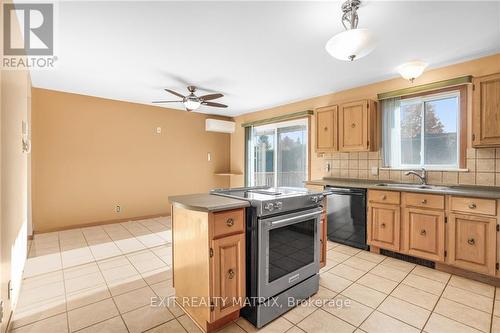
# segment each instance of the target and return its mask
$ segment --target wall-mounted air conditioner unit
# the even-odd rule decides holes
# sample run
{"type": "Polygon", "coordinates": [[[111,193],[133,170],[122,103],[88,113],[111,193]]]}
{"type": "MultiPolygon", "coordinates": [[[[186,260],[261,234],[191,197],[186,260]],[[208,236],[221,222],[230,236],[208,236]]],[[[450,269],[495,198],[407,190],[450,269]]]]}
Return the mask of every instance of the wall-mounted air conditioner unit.
{"type": "Polygon", "coordinates": [[[229,133],[234,133],[235,131],[235,123],[236,122],[213,119],[206,119],[206,131],[214,132],[229,133]]]}

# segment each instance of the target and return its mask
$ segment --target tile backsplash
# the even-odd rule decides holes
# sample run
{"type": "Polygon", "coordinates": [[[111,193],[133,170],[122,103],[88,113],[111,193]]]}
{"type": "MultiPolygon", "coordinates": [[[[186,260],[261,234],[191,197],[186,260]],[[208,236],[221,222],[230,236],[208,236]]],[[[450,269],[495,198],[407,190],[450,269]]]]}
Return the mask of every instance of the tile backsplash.
{"type": "MultiPolygon", "coordinates": [[[[382,167],[382,161],[380,152],[360,152],[344,153],[336,152],[323,155],[323,177],[330,177],[383,180],[407,182],[418,182],[417,178],[413,176],[404,176],[405,171],[387,169],[382,167]],[[377,174],[372,174],[372,168],[376,168],[377,174]],[[328,163],[331,169],[328,172],[328,163]]],[[[454,171],[428,171],[428,184],[463,185],[500,186],[500,148],[482,148],[480,149],[468,148],[466,159],[466,170],[454,171]]]]}

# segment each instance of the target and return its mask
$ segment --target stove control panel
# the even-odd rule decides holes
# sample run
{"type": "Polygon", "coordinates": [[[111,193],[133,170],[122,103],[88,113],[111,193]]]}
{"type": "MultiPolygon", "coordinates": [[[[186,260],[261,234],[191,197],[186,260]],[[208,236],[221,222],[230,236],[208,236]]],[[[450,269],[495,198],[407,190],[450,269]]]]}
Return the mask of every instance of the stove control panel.
{"type": "Polygon", "coordinates": [[[281,201],[277,201],[275,202],[268,202],[264,203],[263,208],[266,211],[271,212],[275,210],[281,210],[283,206],[283,204],[281,201]]]}
{"type": "Polygon", "coordinates": [[[321,201],[321,197],[319,196],[314,196],[310,197],[310,200],[314,203],[319,203],[321,201]]]}

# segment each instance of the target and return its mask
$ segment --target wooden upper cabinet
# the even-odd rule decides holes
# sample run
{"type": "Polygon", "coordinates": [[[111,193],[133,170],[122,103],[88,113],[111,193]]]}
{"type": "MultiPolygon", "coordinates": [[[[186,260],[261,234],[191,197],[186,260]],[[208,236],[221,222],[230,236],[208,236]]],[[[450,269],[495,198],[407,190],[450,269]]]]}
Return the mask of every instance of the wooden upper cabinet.
{"type": "Polygon", "coordinates": [[[339,133],[339,150],[344,152],[367,151],[375,150],[376,146],[377,131],[376,102],[369,100],[363,100],[349,103],[341,104],[338,111],[339,133]]]}
{"type": "Polygon", "coordinates": [[[449,264],[468,270],[491,275],[495,275],[496,251],[496,219],[492,218],[469,215],[457,214],[449,214],[449,233],[448,242],[449,264]]]}
{"type": "Polygon", "coordinates": [[[334,106],[323,107],[316,110],[316,152],[324,152],[338,150],[337,129],[337,117],[338,109],[337,105],[332,105],[334,106]]]}
{"type": "Polygon", "coordinates": [[[473,147],[500,147],[500,73],[497,74],[474,78],[473,81],[473,114],[472,118],[473,126],[473,147]]]}

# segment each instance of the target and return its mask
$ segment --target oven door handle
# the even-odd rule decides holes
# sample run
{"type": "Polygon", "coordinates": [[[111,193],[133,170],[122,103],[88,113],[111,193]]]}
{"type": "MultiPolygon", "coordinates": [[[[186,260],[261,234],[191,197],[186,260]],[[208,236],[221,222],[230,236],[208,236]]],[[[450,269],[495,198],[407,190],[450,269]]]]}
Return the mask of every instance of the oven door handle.
{"type": "Polygon", "coordinates": [[[321,215],[321,211],[314,211],[316,212],[312,212],[305,214],[300,215],[275,221],[271,223],[270,222],[271,227],[274,227],[286,224],[288,224],[293,221],[297,220],[301,220],[305,218],[315,216],[319,216],[321,215]]]}

